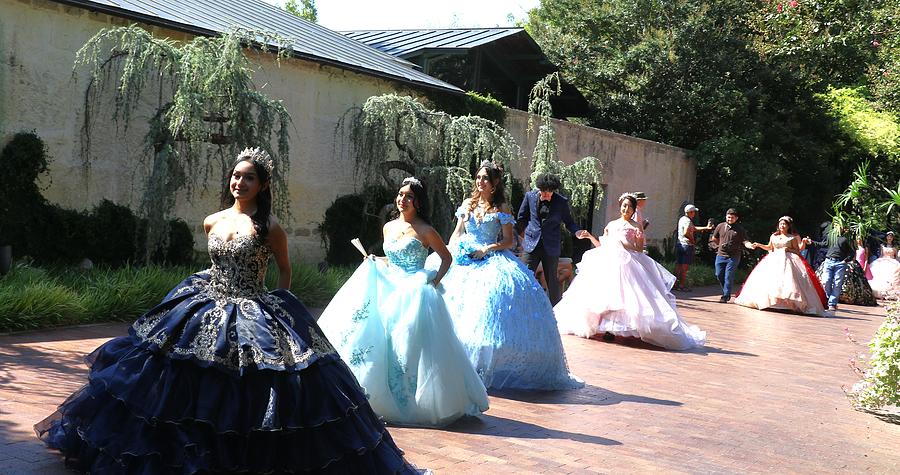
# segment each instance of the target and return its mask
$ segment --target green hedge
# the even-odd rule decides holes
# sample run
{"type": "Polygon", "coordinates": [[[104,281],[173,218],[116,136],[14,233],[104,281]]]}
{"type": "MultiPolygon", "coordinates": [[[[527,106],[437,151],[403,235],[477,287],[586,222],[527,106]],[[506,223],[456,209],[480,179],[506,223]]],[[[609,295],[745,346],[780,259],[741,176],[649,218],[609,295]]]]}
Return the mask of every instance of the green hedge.
{"type": "MultiPolygon", "coordinates": [[[[160,301],[173,287],[197,269],[184,266],[161,266],[102,268],[86,271],[80,271],[60,267],[46,268],[18,265],[6,276],[0,279],[0,332],[40,329],[54,326],[115,321],[129,321],[135,319],[160,301]]],[[[331,268],[322,273],[314,266],[294,263],[291,291],[309,307],[321,307],[326,305],[353,271],[345,268],[331,268]]],[[[274,288],[276,272],[272,265],[266,280],[270,288],[274,288]]]]}
{"type": "MultiPolygon", "coordinates": [[[[143,262],[145,257],[147,221],[136,216],[129,208],[104,199],[91,211],[76,211],[48,203],[42,194],[37,182],[38,178],[47,172],[50,159],[44,142],[33,132],[23,132],[13,136],[0,153],[0,164],[7,178],[0,190],[0,244],[12,244],[14,258],[20,259],[26,256],[32,260],[44,264],[75,262],[87,257],[96,264],[120,266],[133,262],[143,262]]],[[[150,252],[150,261],[158,263],[187,264],[193,259],[193,237],[189,227],[182,220],[170,220],[167,246],[150,252]]]]}

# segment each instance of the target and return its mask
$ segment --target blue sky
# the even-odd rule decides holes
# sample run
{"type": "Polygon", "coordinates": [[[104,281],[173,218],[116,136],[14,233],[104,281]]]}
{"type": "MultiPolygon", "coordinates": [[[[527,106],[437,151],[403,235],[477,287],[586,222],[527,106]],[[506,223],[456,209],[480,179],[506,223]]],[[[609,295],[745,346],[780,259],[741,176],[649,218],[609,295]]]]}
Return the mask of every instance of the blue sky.
{"type": "MultiPolygon", "coordinates": [[[[316,0],[319,24],[333,30],[391,29],[475,27],[513,26],[515,21],[527,18],[527,11],[539,5],[539,0],[440,0],[436,1],[422,0],[316,0]],[[513,21],[508,21],[511,14],[513,21]]],[[[263,0],[268,3],[280,6],[284,4],[284,0],[263,0]]]]}

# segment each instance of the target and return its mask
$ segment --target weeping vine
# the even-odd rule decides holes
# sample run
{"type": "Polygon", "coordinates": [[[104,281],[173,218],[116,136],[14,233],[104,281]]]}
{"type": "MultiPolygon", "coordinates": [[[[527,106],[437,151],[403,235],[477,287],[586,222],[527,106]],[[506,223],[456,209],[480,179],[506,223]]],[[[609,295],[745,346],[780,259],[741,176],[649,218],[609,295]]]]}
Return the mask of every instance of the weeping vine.
{"type": "Polygon", "coordinates": [[[469,194],[472,184],[472,176],[482,161],[489,160],[502,165],[508,169],[508,165],[521,159],[520,149],[511,135],[496,122],[477,116],[454,116],[430,109],[412,97],[391,94],[370,97],[360,108],[351,109],[337,124],[336,135],[348,128],[357,179],[362,185],[385,184],[392,189],[396,189],[404,177],[414,175],[426,181],[431,207],[432,224],[444,235],[448,234],[456,207],[469,194]]]}
{"type": "MultiPolygon", "coordinates": [[[[579,221],[586,221],[591,212],[591,201],[595,189],[594,184],[599,184],[601,180],[601,163],[593,156],[585,157],[570,165],[566,165],[558,159],[558,149],[552,122],[552,107],[550,101],[551,97],[561,94],[561,83],[558,72],[554,72],[536,83],[529,95],[529,114],[528,128],[529,132],[533,129],[535,117],[539,120],[536,144],[533,152],[531,180],[532,188],[539,175],[549,173],[557,175],[561,182],[561,193],[569,197],[573,215],[579,221]]],[[[603,192],[598,188],[593,208],[599,208],[603,192]]]]}
{"type": "Polygon", "coordinates": [[[224,175],[239,151],[248,146],[266,149],[276,162],[273,179],[274,209],[282,218],[289,219],[286,179],[289,173],[289,114],[281,102],[268,97],[256,89],[251,76],[255,71],[244,51],[273,55],[277,62],[291,53],[288,41],[274,35],[238,29],[215,37],[197,37],[187,42],[156,38],[149,32],[135,25],[101,30],[77,51],[74,68],[88,68],[90,79],[84,97],[84,114],[81,138],[81,156],[85,173],[90,172],[95,121],[100,117],[112,119],[124,135],[137,116],[135,112],[152,104],[148,130],[143,140],[144,150],[139,159],[144,180],[138,213],[148,219],[147,255],[167,237],[167,223],[180,192],[189,200],[199,190],[206,190],[211,178],[224,180],[224,175]],[[113,95],[112,111],[102,107],[109,93],[113,95]]]}

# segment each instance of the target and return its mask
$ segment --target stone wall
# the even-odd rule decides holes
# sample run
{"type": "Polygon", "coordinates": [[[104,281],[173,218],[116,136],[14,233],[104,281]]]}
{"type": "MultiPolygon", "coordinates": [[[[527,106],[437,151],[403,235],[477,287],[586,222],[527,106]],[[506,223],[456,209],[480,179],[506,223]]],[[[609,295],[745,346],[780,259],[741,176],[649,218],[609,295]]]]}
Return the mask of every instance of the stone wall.
{"type": "MultiPolygon", "coordinates": [[[[136,208],[140,197],[140,184],[146,175],[141,159],[147,118],[153,109],[151,104],[136,113],[127,134],[111,120],[99,120],[94,126],[90,174],[84,174],[80,152],[87,74],[82,70],[73,78],[74,53],[100,29],[129,24],[126,20],[42,0],[0,0],[0,145],[5,144],[15,132],[34,129],[46,142],[53,161],[44,194],[52,202],[78,209],[91,208],[103,198],[136,208]]],[[[268,97],[282,100],[293,119],[291,133],[291,173],[289,183],[293,220],[289,227],[292,256],[315,263],[324,256],[321,238],[315,230],[327,206],[338,196],[355,191],[351,158],[334,153],[335,124],[346,110],[361,104],[370,96],[396,91],[404,85],[299,59],[282,60],[279,65],[267,57],[256,57],[255,61],[259,69],[253,79],[268,97]]],[[[219,175],[216,171],[207,191],[188,199],[179,199],[176,214],[191,224],[199,248],[206,248],[201,225],[204,216],[218,209],[219,175]]],[[[144,25],[157,36],[183,40],[191,37],[179,32],[144,25]]],[[[96,107],[96,117],[103,116],[104,110],[96,107]]],[[[112,104],[101,105],[111,114],[112,104]]]]}
{"type": "MultiPolygon", "coordinates": [[[[16,132],[33,129],[46,141],[52,160],[44,194],[52,202],[76,209],[89,209],[105,198],[136,209],[147,168],[142,163],[147,118],[155,108],[149,103],[136,113],[127,132],[108,118],[94,123],[90,172],[85,174],[80,152],[87,76],[83,70],[72,76],[75,52],[101,28],[126,25],[130,21],[44,0],[0,0],[0,147],[16,132]]],[[[292,116],[290,194],[293,219],[289,226],[291,255],[309,263],[321,260],[325,252],[316,229],[327,207],[338,196],[356,191],[350,156],[335,150],[335,124],[349,108],[360,105],[370,96],[393,92],[416,93],[401,84],[298,59],[282,60],[280,66],[267,57],[256,57],[255,82],[267,96],[282,100],[292,116]]],[[[654,222],[649,230],[651,239],[659,239],[674,229],[678,206],[693,195],[695,164],[678,148],[555,120],[561,159],[570,162],[590,154],[602,160],[607,196],[614,197],[627,190],[644,190],[650,197],[648,212],[654,222]]],[[[206,192],[178,199],[176,214],[191,225],[199,249],[205,248],[205,240],[200,224],[204,216],[217,210],[220,188],[218,173],[214,173],[206,192]]],[[[527,113],[510,109],[506,125],[529,155],[534,145],[534,134],[529,138],[526,133],[527,113]]],[[[604,223],[618,215],[615,199],[607,199],[603,209],[596,213],[594,231],[601,231],[604,223]]],[[[182,32],[147,26],[156,36],[182,40],[191,38],[182,32]]],[[[112,111],[112,103],[95,105],[96,118],[112,111]]],[[[515,174],[527,182],[528,162],[514,168],[515,174]]]]}
{"type": "MultiPolygon", "coordinates": [[[[688,157],[686,150],[676,147],[558,120],[553,120],[560,160],[566,163],[572,163],[586,156],[595,156],[602,164],[604,196],[600,209],[594,212],[592,232],[601,234],[606,223],[619,217],[617,198],[623,193],[629,191],[644,191],[648,197],[645,214],[652,221],[647,230],[649,243],[659,245],[662,239],[671,235],[677,226],[677,220],[682,214],[684,203],[692,201],[695,187],[696,161],[688,157]]],[[[506,127],[521,146],[526,157],[525,163],[513,167],[513,174],[529,187],[530,162],[537,135],[537,122],[533,123],[534,129],[528,134],[528,113],[515,110],[507,110],[506,127]]]]}

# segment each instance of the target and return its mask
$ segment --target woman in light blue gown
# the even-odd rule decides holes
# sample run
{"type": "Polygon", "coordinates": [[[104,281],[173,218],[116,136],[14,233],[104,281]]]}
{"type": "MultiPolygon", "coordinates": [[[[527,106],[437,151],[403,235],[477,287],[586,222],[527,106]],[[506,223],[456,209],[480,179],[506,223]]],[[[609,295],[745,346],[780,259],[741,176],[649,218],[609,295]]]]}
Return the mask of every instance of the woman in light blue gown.
{"type": "Polygon", "coordinates": [[[472,367],[462,346],[455,334],[450,316],[440,291],[440,282],[450,265],[451,256],[439,235],[427,222],[423,212],[427,208],[425,190],[416,178],[406,178],[395,201],[400,216],[383,227],[385,258],[367,257],[332,300],[318,321],[326,336],[335,346],[369,396],[369,403],[377,414],[389,422],[401,425],[437,427],[446,425],[465,415],[476,415],[489,409],[486,389],[472,367]],[[439,270],[430,272],[423,269],[430,246],[441,259],[439,270]]]}
{"type": "MultiPolygon", "coordinates": [[[[491,162],[483,162],[476,175],[472,196],[464,201],[455,214],[459,220],[449,242],[454,262],[444,279],[445,296],[458,337],[465,347],[470,360],[487,387],[542,390],[570,389],[583,386],[583,382],[569,373],[563,347],[550,301],[530,270],[509,250],[513,245],[513,217],[505,201],[501,169],[491,162]]],[[[438,263],[429,258],[429,269],[438,263]]]]}

